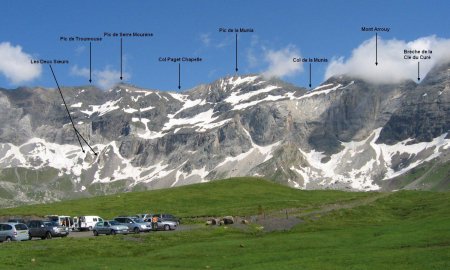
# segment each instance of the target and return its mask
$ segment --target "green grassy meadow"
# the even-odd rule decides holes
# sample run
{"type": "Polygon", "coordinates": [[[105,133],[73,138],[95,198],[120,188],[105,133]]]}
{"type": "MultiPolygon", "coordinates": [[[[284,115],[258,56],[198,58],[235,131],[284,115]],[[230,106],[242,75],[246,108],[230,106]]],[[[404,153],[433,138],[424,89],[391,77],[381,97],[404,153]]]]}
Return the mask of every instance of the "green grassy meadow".
{"type": "MultiPolygon", "coordinates": [[[[381,196],[376,193],[351,193],[331,191],[298,191],[260,180],[243,178],[165,190],[124,194],[118,196],[92,198],[87,205],[86,200],[56,203],[49,209],[78,211],[82,205],[105,216],[114,215],[116,210],[110,206],[121,205],[122,200],[133,202],[150,196],[155,207],[186,217],[192,216],[257,214],[259,204],[267,211],[288,208],[300,208],[299,212],[343,203],[363,201],[373,196],[379,196],[378,200],[350,208],[345,208],[304,217],[304,221],[289,231],[264,232],[254,224],[244,230],[230,226],[204,227],[189,231],[165,232],[120,236],[103,236],[95,238],[71,238],[48,240],[29,241],[18,243],[0,244],[0,268],[5,269],[383,269],[450,269],[450,192],[401,191],[381,196]],[[156,198],[168,197],[168,201],[157,202],[156,198]],[[170,199],[175,200],[171,205],[164,206],[170,199]],[[180,201],[176,203],[177,195],[180,201]]],[[[40,214],[48,210],[47,206],[36,205],[12,209],[2,209],[0,215],[15,213],[40,214]]],[[[118,211],[136,211],[140,208],[124,208],[118,211]]]]}
{"type": "Polygon", "coordinates": [[[0,209],[0,216],[30,215],[41,216],[52,214],[75,216],[88,215],[96,215],[106,218],[112,218],[118,215],[133,215],[139,213],[171,213],[183,218],[209,216],[232,215],[243,215],[256,214],[259,210],[268,211],[287,208],[311,208],[330,203],[348,201],[373,196],[375,193],[352,193],[340,191],[303,191],[294,189],[258,178],[248,178],[244,177],[218,181],[202,184],[197,184],[181,187],[151,191],[135,192],[65,201],[54,203],[20,206],[22,207],[0,209]]]}

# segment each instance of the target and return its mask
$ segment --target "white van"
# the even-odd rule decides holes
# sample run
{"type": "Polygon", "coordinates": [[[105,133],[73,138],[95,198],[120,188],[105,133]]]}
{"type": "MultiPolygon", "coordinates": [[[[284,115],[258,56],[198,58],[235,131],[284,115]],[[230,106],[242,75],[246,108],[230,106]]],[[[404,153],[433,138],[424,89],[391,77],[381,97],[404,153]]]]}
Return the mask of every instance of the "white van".
{"type": "Polygon", "coordinates": [[[69,216],[51,215],[44,216],[53,222],[57,222],[59,225],[64,226],[70,229],[70,230],[74,230],[76,221],[75,219],[69,216]]]}
{"type": "Polygon", "coordinates": [[[80,231],[83,230],[92,230],[97,222],[103,222],[103,220],[101,217],[97,216],[81,216],[79,217],[78,218],[78,228],[80,231]]]}

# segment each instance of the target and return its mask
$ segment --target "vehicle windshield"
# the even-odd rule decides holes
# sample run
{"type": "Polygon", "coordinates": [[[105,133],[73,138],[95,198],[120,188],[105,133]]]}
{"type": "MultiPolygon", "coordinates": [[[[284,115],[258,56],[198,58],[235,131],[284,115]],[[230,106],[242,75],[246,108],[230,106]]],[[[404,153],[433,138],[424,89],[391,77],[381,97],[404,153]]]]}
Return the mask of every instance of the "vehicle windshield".
{"type": "Polygon", "coordinates": [[[19,224],[14,225],[17,231],[18,230],[28,230],[28,227],[24,224],[19,223],[19,224]]]}
{"type": "Polygon", "coordinates": [[[107,222],[111,223],[109,224],[112,225],[120,225],[120,223],[114,220],[112,220],[107,222]]]}
{"type": "Polygon", "coordinates": [[[59,226],[59,223],[57,222],[51,221],[53,222],[45,222],[44,225],[49,227],[50,226],[59,226]]]}
{"type": "Polygon", "coordinates": [[[58,221],[59,220],[58,216],[48,216],[48,219],[52,221],[58,221]]]}
{"type": "Polygon", "coordinates": [[[132,220],[137,223],[144,223],[145,221],[143,219],[139,218],[133,218],[132,220]]]}

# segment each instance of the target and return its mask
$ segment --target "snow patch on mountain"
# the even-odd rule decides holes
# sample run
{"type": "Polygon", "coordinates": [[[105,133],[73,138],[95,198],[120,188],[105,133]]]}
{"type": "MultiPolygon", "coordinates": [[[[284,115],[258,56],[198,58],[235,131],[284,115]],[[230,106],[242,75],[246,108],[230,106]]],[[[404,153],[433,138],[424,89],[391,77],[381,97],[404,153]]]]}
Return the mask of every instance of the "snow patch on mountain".
{"type": "Polygon", "coordinates": [[[137,110],[133,108],[127,108],[122,110],[126,113],[127,113],[131,114],[138,111],[139,110],[137,110]]]}
{"type": "Polygon", "coordinates": [[[171,119],[175,117],[176,115],[185,110],[197,106],[205,105],[206,103],[206,101],[202,99],[197,99],[193,100],[191,99],[186,95],[185,95],[170,93],[171,96],[178,100],[182,102],[183,104],[182,108],[172,114],[168,114],[168,117],[171,119]]]}
{"type": "Polygon", "coordinates": [[[264,160],[262,161],[264,162],[272,158],[272,154],[273,150],[281,144],[281,141],[265,146],[260,146],[255,143],[252,138],[250,133],[244,128],[241,128],[248,137],[251,142],[252,146],[252,148],[257,149],[261,154],[265,156],[264,160]]]}
{"type": "Polygon", "coordinates": [[[121,108],[119,107],[121,106],[117,105],[122,99],[121,97],[120,99],[113,101],[108,101],[105,103],[101,105],[89,105],[90,109],[88,110],[83,110],[79,111],[81,112],[88,115],[90,118],[93,114],[98,113],[99,116],[102,116],[110,112],[121,108]]]}
{"type": "Polygon", "coordinates": [[[236,87],[246,83],[247,84],[252,82],[256,80],[260,76],[245,76],[243,77],[240,76],[236,77],[232,77],[228,79],[227,83],[231,85],[232,85],[232,89],[236,88],[236,87]]]}
{"type": "MultiPolygon", "coordinates": [[[[432,160],[439,156],[440,151],[450,148],[450,139],[446,139],[447,133],[440,136],[434,139],[430,142],[424,142],[411,144],[412,139],[408,139],[393,145],[379,144],[375,143],[379,137],[382,128],[378,128],[372,132],[370,136],[364,140],[360,141],[342,142],[343,150],[330,156],[328,161],[322,162],[327,157],[323,153],[312,150],[308,152],[299,149],[310,165],[310,169],[320,172],[320,176],[325,179],[322,184],[330,183],[333,180],[338,182],[350,184],[351,187],[356,190],[376,190],[381,187],[373,183],[372,177],[375,172],[383,169],[387,170],[384,175],[383,180],[387,180],[402,174],[419,165],[424,162],[432,160]],[[420,159],[397,171],[393,170],[393,158],[397,155],[405,154],[411,157],[419,155],[423,152],[432,149],[433,153],[424,158],[420,159]]],[[[294,170],[310,183],[312,180],[310,176],[314,174],[310,171],[307,172],[296,169],[294,170]]]]}
{"type": "Polygon", "coordinates": [[[164,133],[160,132],[152,131],[148,128],[148,124],[150,121],[150,120],[146,118],[142,118],[134,117],[130,120],[132,120],[132,122],[141,122],[144,126],[145,127],[143,132],[139,131],[137,133],[138,136],[143,139],[154,139],[159,138],[164,136],[164,133]]]}
{"type": "MultiPolygon", "coordinates": [[[[72,174],[76,176],[80,176],[83,169],[89,168],[92,164],[86,161],[88,155],[92,155],[89,152],[83,153],[78,145],[62,145],[48,142],[39,138],[33,138],[19,146],[17,146],[10,144],[0,144],[0,149],[9,148],[4,157],[0,159],[0,168],[4,168],[19,167],[33,169],[39,169],[49,167],[65,172],[65,174],[72,174]]],[[[92,147],[97,151],[105,147],[105,145],[96,144],[92,147]]]]}
{"type": "Polygon", "coordinates": [[[230,96],[225,99],[225,102],[229,103],[232,105],[236,105],[248,100],[253,97],[260,94],[269,92],[280,87],[276,86],[267,86],[267,87],[257,90],[241,94],[240,95],[241,91],[236,91],[231,93],[230,96]]]}
{"type": "MultiPolygon", "coordinates": [[[[450,139],[446,139],[448,132],[440,136],[435,138],[430,142],[423,142],[419,143],[411,144],[412,139],[408,139],[393,145],[379,144],[379,151],[388,162],[387,164],[389,169],[384,179],[389,179],[398,176],[423,163],[437,158],[442,150],[450,149],[450,139]],[[423,151],[427,150],[430,149],[434,152],[424,159],[420,159],[397,171],[392,170],[392,157],[397,154],[408,154],[411,156],[415,156],[419,155],[423,151]]],[[[379,136],[381,129],[378,129],[374,131],[379,136]]]]}
{"type": "Polygon", "coordinates": [[[147,106],[149,107],[140,108],[140,111],[143,112],[151,110],[155,108],[156,107],[151,106],[147,106]]]}
{"type": "Polygon", "coordinates": [[[238,104],[233,107],[232,110],[242,110],[256,105],[263,102],[276,101],[284,99],[291,99],[296,98],[292,95],[293,96],[285,95],[279,95],[275,96],[271,95],[269,95],[263,99],[255,100],[250,102],[238,104]]]}
{"type": "Polygon", "coordinates": [[[308,92],[308,93],[300,97],[299,99],[302,99],[312,97],[318,95],[326,95],[330,93],[331,92],[335,91],[340,88],[342,87],[341,83],[330,88],[321,89],[308,92]]]}

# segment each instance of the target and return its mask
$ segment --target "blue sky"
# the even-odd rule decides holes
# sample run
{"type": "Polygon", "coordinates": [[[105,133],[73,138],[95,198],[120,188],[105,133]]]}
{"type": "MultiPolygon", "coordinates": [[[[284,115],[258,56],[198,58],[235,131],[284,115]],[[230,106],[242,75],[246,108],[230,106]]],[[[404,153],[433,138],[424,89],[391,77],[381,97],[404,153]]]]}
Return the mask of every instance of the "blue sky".
{"type": "MultiPolygon", "coordinates": [[[[283,64],[293,55],[305,57],[324,57],[330,60],[340,58],[344,61],[351,57],[353,50],[373,37],[374,33],[360,31],[361,26],[387,26],[391,28],[390,33],[380,33],[380,38],[386,40],[402,40],[408,42],[433,35],[442,39],[449,39],[450,17],[448,13],[450,6],[448,1],[315,1],[242,1],[180,1],[24,1],[2,0],[0,21],[0,42],[8,53],[13,48],[35,59],[69,59],[69,65],[52,65],[61,86],[77,86],[89,84],[85,69],[89,67],[89,42],[59,42],[60,36],[99,37],[105,32],[151,32],[155,36],[150,38],[124,38],[124,81],[145,88],[168,90],[178,90],[178,66],[174,63],[159,62],[158,57],[202,57],[203,63],[182,63],[181,83],[182,91],[203,83],[207,83],[234,73],[235,63],[234,34],[218,33],[220,27],[233,28],[238,27],[253,28],[255,33],[239,33],[239,47],[238,52],[239,74],[259,73],[282,68],[276,73],[283,79],[299,86],[307,86],[309,82],[308,66],[301,68],[301,64],[284,69],[283,64]]],[[[93,84],[109,85],[119,80],[120,62],[120,39],[109,38],[92,45],[93,84]]],[[[14,88],[20,86],[34,86],[55,87],[49,67],[44,65],[41,70],[30,70],[29,79],[15,76],[9,69],[7,56],[0,54],[0,88],[14,88]]],[[[323,82],[328,64],[313,63],[312,87],[323,82]]],[[[374,63],[374,53],[367,53],[367,62],[374,63]]]]}

